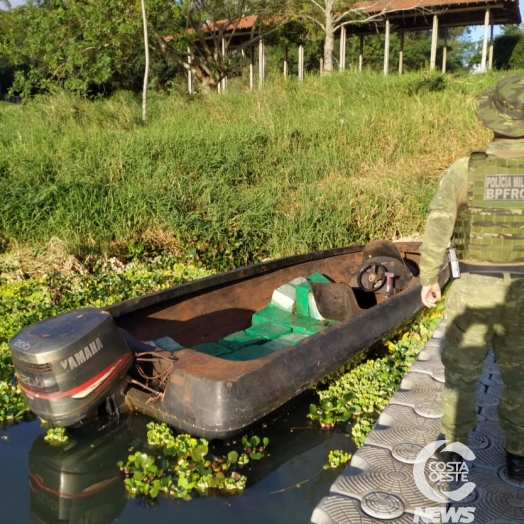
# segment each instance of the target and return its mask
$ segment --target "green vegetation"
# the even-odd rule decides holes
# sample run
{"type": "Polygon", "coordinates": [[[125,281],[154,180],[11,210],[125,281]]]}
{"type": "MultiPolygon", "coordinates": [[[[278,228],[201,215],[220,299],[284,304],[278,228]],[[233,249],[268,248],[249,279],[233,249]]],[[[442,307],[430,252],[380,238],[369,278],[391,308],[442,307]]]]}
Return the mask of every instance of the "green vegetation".
{"type": "Polygon", "coordinates": [[[65,428],[50,428],[44,437],[45,441],[52,445],[62,445],[68,442],[69,438],[66,432],[65,428]]]}
{"type": "Polygon", "coordinates": [[[92,102],[63,93],[35,99],[19,107],[0,105],[0,249],[11,252],[32,246],[44,251],[49,242],[60,239],[68,253],[80,259],[103,254],[127,258],[152,253],[171,252],[220,270],[276,256],[369,241],[373,238],[395,238],[416,235],[422,230],[425,212],[439,174],[453,159],[484,146],[491,135],[477,123],[474,113],[476,94],[499,77],[495,74],[457,76],[414,88],[420,77],[413,75],[384,77],[379,75],[350,73],[308,80],[304,85],[276,80],[257,93],[231,92],[203,97],[155,96],[150,99],[148,127],[139,124],[140,102],[123,92],[108,100],[92,102]]]}
{"type": "Polygon", "coordinates": [[[226,457],[217,458],[209,453],[209,442],[205,439],[197,439],[185,434],[174,435],[171,429],[164,423],[149,422],[147,436],[148,444],[156,449],[154,455],[139,451],[130,454],[126,463],[121,462],[117,463],[125,475],[125,485],[128,492],[132,497],[156,498],[160,494],[176,498],[188,499],[193,491],[203,495],[212,490],[226,490],[230,492],[242,491],[246,484],[247,478],[236,470],[248,463],[250,458],[257,460],[261,459],[269,442],[267,437],[261,439],[257,436],[243,437],[244,452],[240,456],[236,450],[230,451],[226,457]]]}
{"type": "Polygon", "coordinates": [[[350,461],[352,454],[341,450],[330,450],[328,454],[328,464],[324,465],[324,469],[330,468],[334,469],[342,465],[346,465],[350,461]]]}
{"type": "Polygon", "coordinates": [[[141,263],[135,262],[124,266],[116,260],[98,261],[76,266],[76,272],[68,275],[48,267],[51,273],[32,279],[7,280],[7,275],[16,275],[15,270],[20,270],[19,265],[4,263],[0,265],[0,346],[0,424],[11,423],[31,416],[24,403],[18,385],[13,382],[13,371],[8,344],[9,339],[26,326],[42,319],[81,307],[103,307],[115,302],[181,283],[185,281],[209,275],[209,271],[181,263],[172,257],[162,256],[141,263]]]}
{"type": "MultiPolygon", "coordinates": [[[[379,415],[387,405],[392,394],[397,390],[403,377],[443,317],[444,311],[444,302],[442,299],[435,307],[429,310],[424,309],[406,326],[398,328],[389,340],[385,341],[383,349],[378,356],[373,357],[370,350],[366,353],[361,353],[336,373],[322,381],[318,389],[319,404],[311,404],[309,418],[319,422],[322,427],[331,428],[337,423],[351,421],[351,433],[357,446],[361,446],[379,415]]],[[[376,347],[372,350],[377,351],[376,347]]]]}

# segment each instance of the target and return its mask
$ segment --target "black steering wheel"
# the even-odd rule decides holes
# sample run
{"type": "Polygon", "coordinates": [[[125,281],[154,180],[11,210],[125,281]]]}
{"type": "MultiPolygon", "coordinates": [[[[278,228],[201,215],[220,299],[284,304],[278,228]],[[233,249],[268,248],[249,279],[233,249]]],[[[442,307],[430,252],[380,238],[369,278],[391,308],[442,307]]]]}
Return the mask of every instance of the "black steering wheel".
{"type": "Polygon", "coordinates": [[[356,281],[359,288],[365,292],[374,292],[378,290],[386,283],[387,278],[386,274],[388,270],[384,264],[376,262],[371,262],[361,266],[358,271],[356,281]]]}

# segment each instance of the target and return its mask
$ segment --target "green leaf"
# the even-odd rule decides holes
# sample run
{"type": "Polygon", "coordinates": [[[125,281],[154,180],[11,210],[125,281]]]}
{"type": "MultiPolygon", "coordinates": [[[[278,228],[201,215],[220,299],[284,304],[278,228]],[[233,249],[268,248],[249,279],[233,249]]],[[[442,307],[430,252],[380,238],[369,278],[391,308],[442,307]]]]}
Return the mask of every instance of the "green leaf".
{"type": "Polygon", "coordinates": [[[238,452],[233,450],[234,451],[230,451],[227,456],[230,463],[232,464],[236,464],[238,460],[238,452]]]}

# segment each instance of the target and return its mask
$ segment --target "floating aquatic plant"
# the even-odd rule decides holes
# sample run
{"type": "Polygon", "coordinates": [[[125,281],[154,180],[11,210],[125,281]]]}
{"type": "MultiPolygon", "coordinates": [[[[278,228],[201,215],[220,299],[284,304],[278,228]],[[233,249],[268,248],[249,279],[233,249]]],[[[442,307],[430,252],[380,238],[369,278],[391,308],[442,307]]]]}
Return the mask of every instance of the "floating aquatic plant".
{"type": "Polygon", "coordinates": [[[330,450],[328,456],[328,464],[324,465],[324,469],[334,468],[334,469],[340,466],[348,463],[351,458],[352,454],[348,452],[341,450],[330,450]]]}
{"type": "Polygon", "coordinates": [[[129,494],[134,497],[156,498],[160,494],[183,499],[191,498],[192,491],[203,495],[210,490],[225,490],[229,492],[239,492],[245,488],[247,478],[236,469],[248,463],[250,459],[259,460],[264,456],[269,440],[266,436],[261,439],[257,436],[243,437],[244,452],[240,456],[236,450],[230,451],[227,456],[217,457],[209,453],[209,442],[205,439],[192,437],[187,434],[176,434],[164,423],[149,422],[147,426],[148,430],[147,437],[148,443],[153,449],[154,453],[139,451],[129,455],[127,462],[119,462],[118,465],[125,475],[125,485],[129,494]]]}
{"type": "Polygon", "coordinates": [[[66,432],[65,428],[50,428],[44,437],[44,440],[50,444],[55,445],[62,445],[68,442],[69,438],[66,432]]]}
{"type": "Polygon", "coordinates": [[[382,354],[376,358],[370,358],[370,353],[359,355],[334,374],[322,381],[317,389],[319,403],[310,405],[309,418],[318,422],[323,428],[330,429],[340,423],[352,421],[351,432],[357,447],[361,446],[374,424],[378,416],[384,409],[414,360],[442,319],[445,309],[443,299],[433,309],[420,311],[408,325],[397,328],[387,339],[383,340],[382,354]]]}

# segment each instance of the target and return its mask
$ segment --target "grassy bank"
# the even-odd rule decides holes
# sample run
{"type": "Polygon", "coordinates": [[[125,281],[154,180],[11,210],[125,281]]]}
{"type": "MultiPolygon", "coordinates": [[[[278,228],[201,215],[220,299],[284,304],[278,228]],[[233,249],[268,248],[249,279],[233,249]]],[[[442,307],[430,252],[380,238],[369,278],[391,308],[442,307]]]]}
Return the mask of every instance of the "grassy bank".
{"type": "Polygon", "coordinates": [[[486,144],[491,135],[477,123],[474,112],[476,95],[499,77],[495,75],[446,76],[443,83],[422,80],[420,76],[359,75],[347,73],[325,78],[309,78],[305,84],[275,80],[258,93],[232,92],[203,98],[150,96],[148,125],[139,124],[140,102],[124,93],[106,101],[89,102],[60,93],[19,106],[0,105],[0,250],[11,253],[24,248],[43,249],[52,240],[62,242],[67,252],[83,260],[87,255],[116,254],[131,257],[153,251],[165,251],[197,257],[207,265],[219,270],[264,258],[355,243],[379,237],[390,238],[412,236],[422,229],[425,211],[439,174],[452,160],[486,144]]]}

